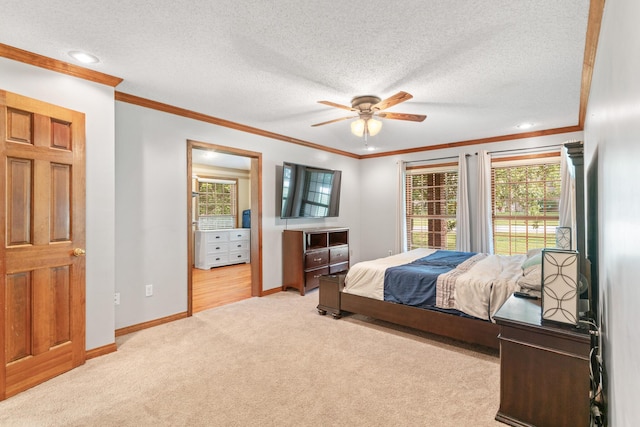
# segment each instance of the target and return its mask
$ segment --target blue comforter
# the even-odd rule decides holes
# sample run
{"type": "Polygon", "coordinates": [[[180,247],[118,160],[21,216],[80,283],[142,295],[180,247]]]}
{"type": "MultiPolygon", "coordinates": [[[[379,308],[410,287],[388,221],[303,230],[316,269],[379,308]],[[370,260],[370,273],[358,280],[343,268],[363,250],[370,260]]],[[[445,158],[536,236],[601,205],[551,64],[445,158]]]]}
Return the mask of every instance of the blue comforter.
{"type": "Polygon", "coordinates": [[[476,254],[472,252],[464,252],[439,250],[432,254],[407,264],[386,269],[384,280],[384,300],[423,308],[434,306],[436,301],[436,285],[438,276],[455,268],[460,264],[476,254]]]}

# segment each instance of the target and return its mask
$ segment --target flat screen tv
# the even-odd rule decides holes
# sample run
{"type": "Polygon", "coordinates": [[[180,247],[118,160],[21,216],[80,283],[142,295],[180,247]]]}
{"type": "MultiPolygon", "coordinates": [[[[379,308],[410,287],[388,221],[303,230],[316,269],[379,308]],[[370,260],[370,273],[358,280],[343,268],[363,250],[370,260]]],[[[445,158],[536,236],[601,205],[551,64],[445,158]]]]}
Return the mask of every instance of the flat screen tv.
{"type": "Polygon", "coordinates": [[[280,217],[284,219],[293,218],[314,218],[337,217],[339,213],[341,178],[341,171],[284,162],[282,169],[280,212],[280,217]]]}

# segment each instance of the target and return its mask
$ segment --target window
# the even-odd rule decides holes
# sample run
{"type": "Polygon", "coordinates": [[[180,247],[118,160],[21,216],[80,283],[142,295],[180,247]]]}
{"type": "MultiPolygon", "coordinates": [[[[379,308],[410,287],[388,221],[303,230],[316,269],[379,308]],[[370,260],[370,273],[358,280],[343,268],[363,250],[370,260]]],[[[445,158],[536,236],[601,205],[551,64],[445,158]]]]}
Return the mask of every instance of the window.
{"type": "Polygon", "coordinates": [[[458,178],[457,163],[427,167],[408,168],[405,178],[407,246],[409,250],[422,247],[426,248],[456,250],[456,218],[458,178]]]}
{"type": "Polygon", "coordinates": [[[496,254],[508,255],[525,253],[530,249],[555,246],[555,229],[559,224],[559,204],[561,184],[560,169],[560,157],[554,155],[554,157],[540,158],[530,160],[506,159],[494,159],[492,167],[492,214],[494,249],[496,254]]]}
{"type": "Polygon", "coordinates": [[[199,194],[197,207],[198,219],[201,229],[232,228],[236,227],[237,207],[237,180],[231,179],[203,178],[199,178],[197,183],[198,193],[199,194]]]}

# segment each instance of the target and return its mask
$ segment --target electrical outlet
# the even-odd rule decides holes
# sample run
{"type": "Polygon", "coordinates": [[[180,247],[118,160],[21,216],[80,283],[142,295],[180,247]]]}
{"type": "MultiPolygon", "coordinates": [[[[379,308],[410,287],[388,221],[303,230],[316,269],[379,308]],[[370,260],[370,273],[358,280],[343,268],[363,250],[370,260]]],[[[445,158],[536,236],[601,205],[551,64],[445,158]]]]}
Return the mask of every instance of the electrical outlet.
{"type": "Polygon", "coordinates": [[[145,290],[145,295],[148,297],[153,295],[153,285],[151,284],[147,284],[145,290]]]}
{"type": "Polygon", "coordinates": [[[117,291],[114,295],[114,303],[115,305],[119,305],[120,303],[120,293],[118,292],[117,291]]]}

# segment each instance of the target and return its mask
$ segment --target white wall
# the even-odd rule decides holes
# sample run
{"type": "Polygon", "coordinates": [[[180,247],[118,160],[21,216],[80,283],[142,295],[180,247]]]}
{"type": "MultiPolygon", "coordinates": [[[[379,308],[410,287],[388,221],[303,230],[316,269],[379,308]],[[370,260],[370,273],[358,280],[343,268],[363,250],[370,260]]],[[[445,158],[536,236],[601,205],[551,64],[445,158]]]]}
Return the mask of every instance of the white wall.
{"type": "Polygon", "coordinates": [[[115,261],[114,260],[114,235],[115,231],[114,210],[114,89],[110,87],[13,61],[0,57],[0,89],[43,101],[85,113],[86,117],[86,310],[86,348],[91,349],[114,343],[114,317],[113,302],[115,261]]]}
{"type": "Polygon", "coordinates": [[[594,72],[585,128],[586,160],[589,164],[597,158],[598,188],[600,302],[603,332],[604,360],[607,377],[609,426],[630,426],[638,424],[639,414],[637,405],[640,400],[640,333],[637,328],[640,321],[640,288],[638,281],[640,274],[640,193],[637,184],[640,180],[640,78],[640,27],[638,23],[640,4],[637,0],[606,1],[594,72]]]}
{"type": "Polygon", "coordinates": [[[398,180],[398,162],[434,159],[453,156],[457,156],[461,153],[470,154],[468,171],[469,183],[471,228],[474,229],[473,219],[476,215],[477,191],[476,179],[477,167],[477,158],[475,154],[480,150],[495,151],[521,148],[538,147],[561,144],[569,140],[582,140],[582,131],[562,134],[485,144],[384,157],[374,158],[361,161],[361,171],[362,193],[360,197],[360,203],[362,214],[361,226],[362,234],[360,259],[365,260],[387,256],[390,250],[396,252],[397,231],[394,226],[398,220],[397,202],[399,189],[398,180]]]}
{"type": "Polygon", "coordinates": [[[350,226],[354,253],[358,252],[360,208],[357,203],[360,190],[358,160],[233,130],[121,102],[116,102],[116,291],[121,293],[121,304],[116,307],[116,329],[187,311],[187,240],[186,203],[191,194],[187,194],[186,147],[188,139],[262,153],[263,167],[262,172],[263,290],[278,288],[282,283],[281,235],[285,228],[294,228],[328,226],[350,226]],[[284,161],[343,170],[342,201],[339,218],[312,220],[282,220],[276,216],[276,167],[284,161]],[[154,296],[145,298],[144,288],[146,284],[154,284],[154,296]]]}

